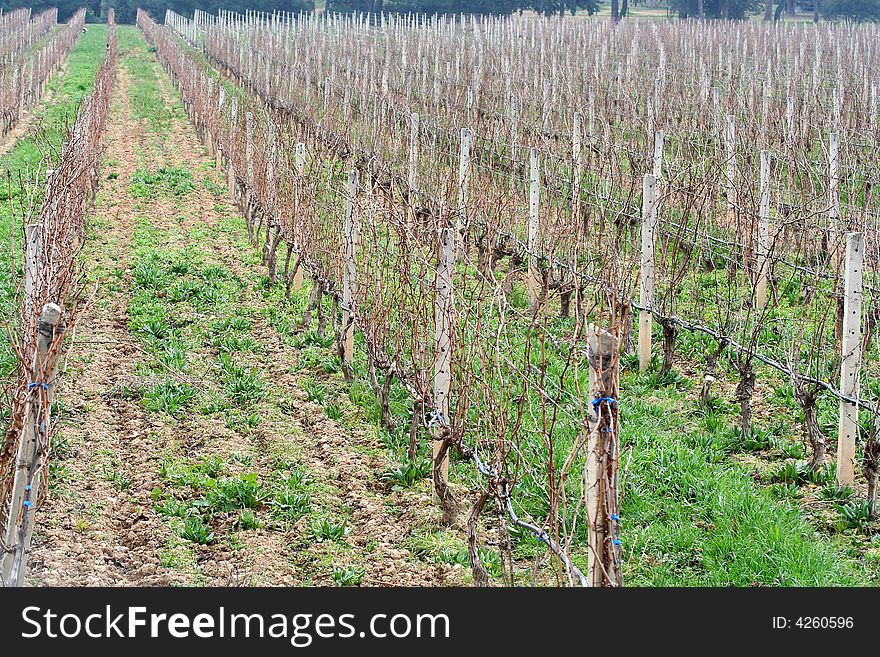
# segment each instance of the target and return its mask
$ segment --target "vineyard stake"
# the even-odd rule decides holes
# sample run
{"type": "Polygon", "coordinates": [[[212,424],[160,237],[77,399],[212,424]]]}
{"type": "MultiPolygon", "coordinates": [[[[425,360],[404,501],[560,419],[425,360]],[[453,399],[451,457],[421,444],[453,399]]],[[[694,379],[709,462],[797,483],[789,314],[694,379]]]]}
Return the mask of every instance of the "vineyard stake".
{"type": "Polygon", "coordinates": [[[537,148],[532,148],[530,154],[529,218],[527,244],[528,250],[527,259],[528,265],[527,284],[529,305],[533,308],[537,305],[541,287],[537,253],[537,240],[539,224],[540,183],[538,153],[537,148]]]}
{"type": "MultiPolygon", "coordinates": [[[[844,270],[844,306],[841,356],[840,393],[851,398],[859,398],[859,376],[861,357],[861,312],[862,290],[862,269],[864,250],[864,234],[857,232],[851,232],[846,235],[846,250],[844,270]]],[[[854,468],[855,450],[858,433],[858,405],[841,399],[839,406],[840,412],[837,454],[837,482],[840,487],[852,486],[854,482],[854,468]]]]}
{"type": "Polygon", "coordinates": [[[729,114],[726,118],[726,129],[725,133],[726,153],[726,196],[729,218],[733,219],[736,207],[736,189],[735,185],[737,172],[736,163],[735,122],[735,115],[729,114]]]}
{"type": "MultiPolygon", "coordinates": [[[[219,90],[218,96],[217,115],[222,118],[226,95],[226,89],[220,84],[218,84],[219,90]]],[[[224,154],[221,141],[218,134],[217,146],[215,150],[216,154],[215,169],[219,172],[222,166],[222,157],[224,154]]]]}
{"type": "MultiPolygon", "coordinates": [[[[437,270],[435,309],[435,351],[433,397],[434,411],[439,417],[433,428],[433,454],[435,464],[442,447],[444,428],[448,428],[450,386],[451,388],[451,323],[453,306],[452,285],[455,246],[454,231],[447,227],[441,232],[440,249],[437,270]]],[[[448,483],[448,453],[443,459],[439,474],[444,489],[448,483]]],[[[436,466],[433,470],[435,497],[437,488],[436,478],[438,473],[436,466]]]]}
{"type": "Polygon", "coordinates": [[[664,131],[657,131],[655,135],[653,157],[653,176],[659,180],[662,176],[664,145],[664,131]]]}
{"type": "Polygon", "coordinates": [[[581,156],[582,145],[583,115],[579,112],[575,112],[573,116],[572,148],[573,170],[572,191],[574,212],[576,219],[580,214],[580,186],[582,173],[581,156]]]}
{"type": "Polygon", "coordinates": [[[467,220],[468,186],[470,174],[470,153],[472,141],[472,131],[468,128],[461,128],[460,135],[459,191],[458,192],[458,215],[456,218],[456,234],[460,243],[464,246],[463,237],[467,220]]]}
{"type": "Polygon", "coordinates": [[[411,206],[416,202],[414,196],[417,191],[417,169],[418,157],[419,135],[419,114],[413,112],[410,117],[410,132],[409,147],[408,170],[408,183],[411,202],[411,206]]]}
{"type": "Polygon", "coordinates": [[[238,100],[237,96],[232,96],[230,104],[230,151],[227,155],[228,177],[228,187],[229,199],[232,203],[236,203],[236,190],[237,182],[231,154],[235,148],[235,143],[237,132],[237,122],[238,100]]]}
{"type": "Polygon", "coordinates": [[[641,255],[640,270],[641,274],[640,297],[640,304],[643,308],[639,314],[639,336],[638,340],[640,373],[646,371],[650,363],[652,339],[652,314],[654,299],[654,266],[655,238],[657,219],[656,197],[657,189],[657,180],[652,174],[646,174],[643,179],[642,223],[641,230],[641,255]]]}
{"type": "Polygon", "coordinates": [[[588,350],[590,403],[587,408],[590,432],[588,440],[586,470],[586,509],[589,526],[588,543],[588,580],[591,587],[620,586],[620,567],[619,516],[617,486],[618,456],[618,361],[617,357],[618,341],[614,335],[592,324],[588,329],[588,350]]]}
{"type": "Polygon", "coordinates": [[[839,182],[839,135],[836,131],[829,134],[829,152],[828,156],[829,176],[829,215],[832,226],[836,225],[840,215],[839,182]]]}
{"type": "MultiPolygon", "coordinates": [[[[298,198],[299,202],[303,202],[305,179],[304,180],[305,164],[306,148],[304,143],[301,142],[296,144],[295,151],[295,166],[298,177],[298,184],[300,191],[298,198]]],[[[293,289],[301,289],[303,281],[303,268],[299,261],[300,253],[297,251],[298,258],[293,275],[292,284],[293,289]]],[[[295,220],[299,219],[298,215],[295,220]]]]}
{"type": "Polygon", "coordinates": [[[766,305],[769,250],[769,227],[771,194],[770,185],[770,161],[771,153],[767,150],[760,150],[760,193],[758,231],[758,247],[757,251],[759,266],[756,288],[756,308],[760,310],[764,309],[766,305]]]}
{"type": "Polygon", "coordinates": [[[355,203],[358,186],[358,172],[355,168],[349,173],[346,190],[345,239],[345,249],[344,253],[345,263],[343,274],[343,322],[342,326],[343,336],[343,348],[342,353],[343,367],[350,371],[354,349],[354,322],[353,301],[356,285],[356,249],[359,233],[359,229],[355,207],[355,203]]]}
{"type": "Polygon", "coordinates": [[[43,308],[39,319],[37,343],[31,375],[31,381],[23,428],[16,458],[12,492],[4,537],[5,544],[12,549],[2,555],[2,581],[9,586],[21,586],[26,568],[27,553],[33,529],[33,518],[42,484],[44,460],[47,455],[50,426],[50,409],[54,397],[55,363],[49,361],[49,354],[61,317],[62,309],[54,303],[48,303],[43,308]]]}

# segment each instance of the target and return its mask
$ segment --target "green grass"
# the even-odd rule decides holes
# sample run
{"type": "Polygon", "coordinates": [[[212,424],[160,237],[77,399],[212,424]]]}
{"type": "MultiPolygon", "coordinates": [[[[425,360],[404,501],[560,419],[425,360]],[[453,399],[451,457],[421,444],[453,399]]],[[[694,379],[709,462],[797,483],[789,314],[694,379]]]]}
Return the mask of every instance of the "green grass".
{"type": "Polygon", "coordinates": [[[747,467],[717,456],[728,448],[725,443],[707,439],[676,393],[662,390],[653,393],[658,400],[655,404],[627,393],[639,375],[624,378],[622,397],[622,449],[632,448],[632,459],[628,462],[621,513],[624,569],[624,578],[628,585],[669,586],[831,586],[867,584],[869,576],[855,559],[847,558],[831,538],[820,534],[788,499],[776,499],[772,490],[756,484],[747,467]]]}

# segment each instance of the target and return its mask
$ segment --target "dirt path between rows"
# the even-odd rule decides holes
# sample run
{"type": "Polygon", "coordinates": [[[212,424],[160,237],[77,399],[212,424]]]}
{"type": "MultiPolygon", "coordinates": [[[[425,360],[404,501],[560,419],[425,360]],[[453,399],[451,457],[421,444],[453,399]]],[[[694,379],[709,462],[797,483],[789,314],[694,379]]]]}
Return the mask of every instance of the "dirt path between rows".
{"type": "MultiPolygon", "coordinates": [[[[51,497],[40,509],[29,571],[29,585],[153,586],[176,585],[332,585],[334,568],[350,565],[363,570],[362,585],[432,586],[464,583],[466,576],[463,566],[419,560],[406,547],[413,528],[437,528],[437,515],[425,490],[390,491],[376,476],[391,466],[366,424],[331,420],[300,388],[295,370],[298,354],[270,324],[258,280],[264,272],[254,260],[243,257],[240,240],[190,238],[197,230],[214,228],[236,211],[217,190],[226,176],[208,169],[208,157],[189,122],[175,118],[167,135],[152,134],[148,122],[132,119],[131,88],[139,83],[121,63],[105,140],[104,162],[113,162],[112,175],[105,175],[82,261],[98,286],[77,327],[71,352],[59,388],[62,410],[51,497]],[[176,420],[148,412],[140,399],[118,393],[137,372],[144,348],[128,328],[132,295],[132,237],[144,208],[128,189],[138,168],[172,167],[204,173],[216,186],[198,185],[180,204],[160,199],[148,206],[148,222],[163,234],[182,234],[180,247],[198,246],[211,262],[221,262],[246,285],[236,302],[253,320],[252,334],[262,347],[252,361],[271,385],[259,409],[263,420],[252,435],[242,436],[214,417],[194,417],[195,411],[176,420]],[[278,454],[292,455],[319,485],[313,505],[347,516],[347,535],[340,545],[310,541],[308,518],[283,530],[272,527],[236,534],[235,542],[194,545],[176,537],[169,522],[154,510],[155,490],[162,485],[158,466],[173,447],[192,460],[216,455],[238,473],[237,454],[249,453],[249,467],[265,473],[278,454]],[[172,548],[186,551],[189,561],[182,565],[168,556],[172,548]],[[123,486],[116,473],[126,473],[123,486]]],[[[166,105],[177,97],[163,73],[158,80],[166,105]]],[[[196,360],[209,360],[210,354],[194,354],[196,360]]]]}

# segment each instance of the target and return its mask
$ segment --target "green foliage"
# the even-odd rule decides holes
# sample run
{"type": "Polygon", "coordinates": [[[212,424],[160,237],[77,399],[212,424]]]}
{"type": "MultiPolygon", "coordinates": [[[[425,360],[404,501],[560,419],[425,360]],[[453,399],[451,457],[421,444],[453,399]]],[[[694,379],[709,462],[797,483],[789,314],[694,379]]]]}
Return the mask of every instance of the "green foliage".
{"type": "Polygon", "coordinates": [[[360,12],[375,13],[384,11],[389,12],[437,14],[458,14],[507,15],[525,10],[533,10],[543,15],[549,16],[567,13],[573,14],[580,9],[584,9],[591,15],[597,12],[602,4],[602,0],[425,0],[328,0],[326,10],[336,12],[360,12]]]}
{"type": "Polygon", "coordinates": [[[332,420],[337,421],[341,419],[342,415],[342,411],[340,405],[336,403],[329,403],[324,406],[324,410],[326,415],[332,420]]]}
{"type": "Polygon", "coordinates": [[[139,169],[134,172],[129,189],[130,194],[136,198],[152,198],[160,194],[164,194],[179,197],[190,193],[195,187],[191,171],[182,169],[161,167],[155,171],[150,171],[139,169]]]}
{"type": "Polygon", "coordinates": [[[215,541],[215,534],[199,515],[189,514],[183,520],[183,524],[178,528],[176,533],[182,538],[195,543],[202,544],[209,544],[215,541]]]}
{"type": "MultiPolygon", "coordinates": [[[[723,18],[739,20],[747,18],[751,14],[762,10],[764,6],[763,0],[704,0],[703,5],[705,18],[723,18]]],[[[699,9],[698,0],[669,0],[669,7],[682,18],[699,16],[699,9]]]]}
{"type": "Polygon", "coordinates": [[[218,360],[224,376],[224,387],[231,400],[238,405],[245,406],[257,402],[265,396],[265,384],[257,370],[236,364],[230,356],[222,353],[218,360]]]}
{"type": "Polygon", "coordinates": [[[872,517],[872,512],[870,503],[865,500],[855,500],[845,504],[836,506],[845,527],[853,529],[865,529],[871,523],[872,517]]]}
{"type": "Polygon", "coordinates": [[[275,515],[294,520],[309,513],[311,504],[309,494],[286,488],[278,491],[275,496],[271,504],[275,511],[275,515]]]}
{"type": "Polygon", "coordinates": [[[313,536],[318,542],[329,541],[333,541],[342,542],[347,532],[347,521],[335,522],[332,520],[323,518],[312,524],[311,531],[313,536]]]}
{"type": "Polygon", "coordinates": [[[348,567],[338,568],[334,567],[331,576],[337,587],[360,586],[365,573],[362,568],[354,567],[348,567]]]}
{"type": "Polygon", "coordinates": [[[249,473],[234,477],[223,478],[217,481],[213,489],[209,490],[204,501],[206,507],[212,510],[226,513],[239,509],[256,509],[269,497],[269,492],[263,489],[256,473],[249,473]]]}
{"type": "Polygon", "coordinates": [[[423,479],[429,476],[431,472],[431,463],[430,459],[424,459],[417,462],[408,460],[397,467],[383,473],[378,477],[381,481],[392,484],[392,490],[398,490],[411,488],[423,479]]]}
{"type": "Polygon", "coordinates": [[[880,0],[821,0],[819,5],[820,11],[824,17],[831,19],[844,19],[856,21],[876,21],[880,20],[880,0]]]}
{"type": "Polygon", "coordinates": [[[239,514],[235,524],[239,529],[246,530],[255,530],[263,527],[264,523],[258,518],[253,510],[249,508],[242,510],[239,514]]]}
{"type": "Polygon", "coordinates": [[[143,402],[146,409],[152,412],[165,412],[172,416],[176,416],[188,407],[191,400],[196,396],[197,392],[191,385],[173,380],[167,380],[148,389],[144,395],[143,402]]]}
{"type": "Polygon", "coordinates": [[[218,9],[233,9],[241,13],[247,9],[271,13],[273,10],[290,12],[311,11],[315,9],[315,0],[244,0],[233,7],[226,3],[215,0],[205,0],[197,2],[190,0],[90,0],[86,2],[79,0],[0,0],[0,8],[4,11],[23,6],[32,8],[35,13],[56,6],[59,11],[59,21],[67,21],[73,13],[81,7],[86,7],[88,21],[105,21],[109,7],[115,8],[117,24],[135,24],[136,12],[139,7],[149,12],[155,20],[162,21],[166,9],[171,9],[178,13],[191,16],[195,8],[216,15],[218,9]]]}
{"type": "Polygon", "coordinates": [[[191,513],[192,509],[191,505],[172,497],[169,497],[162,501],[156,501],[154,504],[154,510],[161,515],[171,517],[185,518],[191,513]]]}

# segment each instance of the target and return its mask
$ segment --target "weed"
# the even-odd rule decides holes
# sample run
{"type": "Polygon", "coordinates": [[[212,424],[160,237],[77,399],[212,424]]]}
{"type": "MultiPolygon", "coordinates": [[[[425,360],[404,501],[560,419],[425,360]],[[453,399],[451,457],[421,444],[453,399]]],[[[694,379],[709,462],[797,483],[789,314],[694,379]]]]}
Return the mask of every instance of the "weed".
{"type": "Polygon", "coordinates": [[[845,527],[855,529],[865,529],[872,522],[872,511],[870,503],[866,500],[855,500],[845,504],[836,506],[845,527]]]}
{"type": "Polygon", "coordinates": [[[191,542],[201,544],[209,544],[215,541],[215,534],[199,515],[192,514],[186,516],[183,520],[183,524],[178,528],[176,533],[182,538],[191,542]]]}
{"type": "Polygon", "coordinates": [[[169,497],[163,501],[154,503],[154,510],[159,514],[165,516],[183,518],[190,514],[192,510],[190,505],[175,498],[169,497]]]}
{"type": "Polygon", "coordinates": [[[303,391],[306,393],[307,401],[322,404],[324,403],[327,393],[326,385],[314,382],[310,379],[307,379],[302,382],[303,391]]]}
{"type": "Polygon", "coordinates": [[[337,587],[360,586],[365,573],[362,568],[354,567],[348,567],[338,568],[334,567],[331,576],[337,587]]]}
{"type": "Polygon", "coordinates": [[[277,492],[274,499],[271,503],[277,514],[287,519],[296,519],[310,513],[310,497],[308,493],[297,492],[288,488],[286,488],[277,492]]]}
{"type": "Polygon", "coordinates": [[[145,408],[152,412],[165,412],[174,417],[187,408],[191,400],[196,396],[197,390],[188,384],[172,380],[166,380],[165,382],[155,385],[146,392],[143,399],[145,408]]]}
{"type": "Polygon", "coordinates": [[[109,466],[105,465],[103,469],[103,475],[105,479],[113,484],[118,490],[122,491],[131,489],[133,482],[128,472],[123,469],[116,469],[109,466]]]}
{"type": "Polygon", "coordinates": [[[823,499],[830,500],[847,500],[853,497],[854,491],[850,488],[845,486],[841,487],[833,483],[823,487],[820,494],[823,499]]]}
{"type": "Polygon", "coordinates": [[[184,169],[162,167],[153,172],[141,169],[136,170],[132,178],[132,182],[129,187],[130,194],[135,198],[153,198],[161,194],[170,195],[178,197],[188,194],[195,188],[192,173],[184,169]]]}
{"type": "Polygon", "coordinates": [[[235,522],[235,526],[243,530],[255,530],[261,528],[264,524],[256,515],[252,509],[248,508],[242,510],[239,514],[235,522]]]}
{"type": "Polygon", "coordinates": [[[220,366],[224,375],[224,387],[233,402],[240,405],[247,405],[262,399],[265,394],[265,385],[258,372],[254,369],[239,366],[228,355],[222,354],[219,358],[220,366]]]}
{"type": "Polygon", "coordinates": [[[214,488],[208,492],[205,498],[205,505],[213,511],[230,512],[236,509],[248,508],[252,509],[257,508],[269,497],[269,493],[263,489],[255,472],[234,477],[224,478],[217,481],[214,488]]]}
{"type": "Polygon", "coordinates": [[[431,462],[427,459],[416,462],[407,460],[396,468],[388,470],[379,476],[380,481],[392,484],[392,490],[398,490],[411,488],[431,473],[431,462]]]}
{"type": "Polygon", "coordinates": [[[347,521],[344,520],[338,523],[327,519],[321,519],[312,524],[311,531],[313,536],[318,542],[329,541],[333,541],[342,542],[347,532],[347,521]]]}

